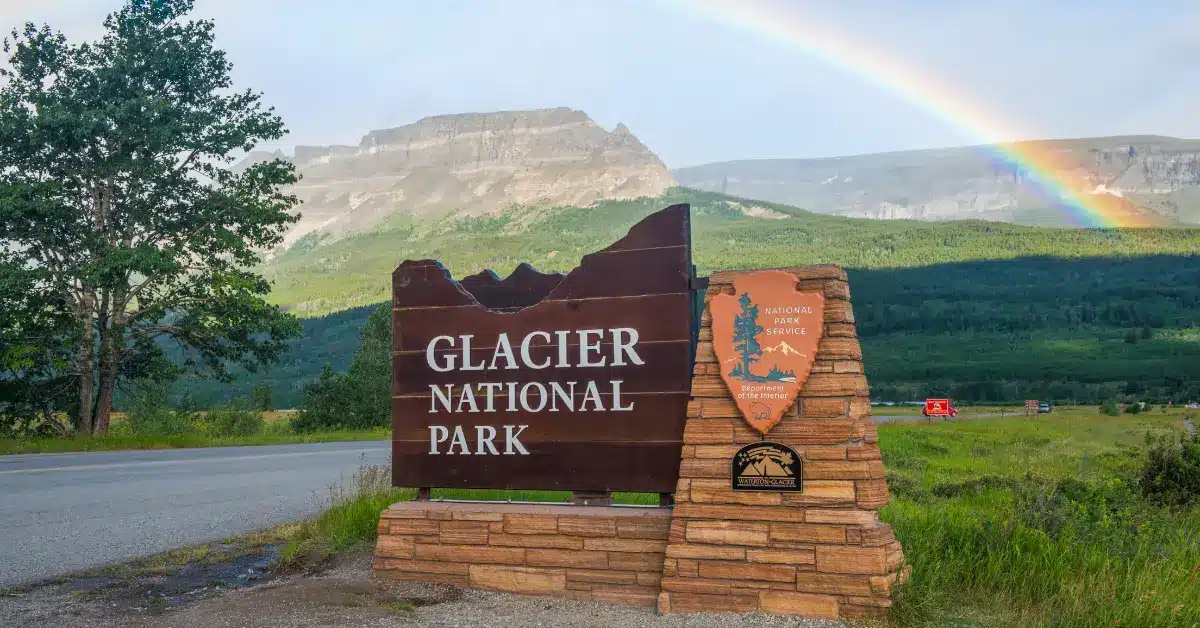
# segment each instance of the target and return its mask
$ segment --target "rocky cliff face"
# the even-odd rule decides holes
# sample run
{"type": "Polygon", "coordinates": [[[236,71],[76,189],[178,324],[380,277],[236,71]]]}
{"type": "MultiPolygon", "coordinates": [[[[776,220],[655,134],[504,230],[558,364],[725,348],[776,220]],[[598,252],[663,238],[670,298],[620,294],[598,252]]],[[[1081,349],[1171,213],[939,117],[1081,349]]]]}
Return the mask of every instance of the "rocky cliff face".
{"type": "MultiPolygon", "coordinates": [[[[998,157],[994,147],[966,147],[808,160],[766,160],[727,162],[681,169],[673,172],[681,185],[738,196],[780,202],[819,212],[867,218],[936,220],[981,219],[1044,225],[1069,225],[1068,218],[1044,190],[998,157]]],[[[1105,207],[1105,211],[1125,214],[1133,222],[1168,224],[1200,224],[1200,142],[1161,137],[1114,137],[1039,142],[1038,150],[1054,151],[1062,168],[1055,173],[1077,194],[1105,207]]]]}
{"type": "MultiPolygon", "coordinates": [[[[304,177],[292,192],[301,199],[301,219],[289,233],[285,245],[318,229],[335,237],[380,226],[397,214],[428,214],[459,210],[469,213],[499,212],[514,204],[587,205],[603,200],[657,196],[676,183],[663,163],[621,123],[611,132],[604,130],[580,110],[556,109],[434,116],[406,126],[369,132],[357,146],[297,146],[291,159],[304,177]]],[[[252,153],[236,167],[281,155],[252,153]]]]}

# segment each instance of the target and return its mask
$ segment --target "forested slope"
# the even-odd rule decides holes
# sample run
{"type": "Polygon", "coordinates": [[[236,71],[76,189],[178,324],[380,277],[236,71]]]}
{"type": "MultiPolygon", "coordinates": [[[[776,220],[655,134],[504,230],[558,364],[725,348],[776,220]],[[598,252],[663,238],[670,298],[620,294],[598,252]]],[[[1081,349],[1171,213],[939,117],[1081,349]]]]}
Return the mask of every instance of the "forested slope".
{"type": "Polygon", "coordinates": [[[270,381],[282,406],[298,404],[302,382],[316,378],[326,360],[344,370],[357,346],[356,330],[370,312],[365,306],[387,300],[390,271],[404,258],[440,258],[458,278],[488,267],[504,275],[522,260],[545,270],[569,270],[583,254],[608,246],[640,218],[673,202],[692,202],[694,255],[701,274],[720,269],[834,263],[847,267],[873,398],[910,399],[929,394],[948,394],[963,400],[1014,401],[1029,397],[1085,401],[1127,394],[1200,398],[1200,229],[1096,230],[1034,228],[983,222],[870,221],[817,215],[784,206],[676,188],[662,198],[603,203],[593,208],[514,208],[497,216],[437,222],[399,219],[385,229],[326,245],[311,236],[277,258],[266,270],[276,283],[275,299],[305,316],[306,338],[295,343],[292,355],[271,373],[240,378],[234,389],[201,381],[187,384],[201,402],[248,392],[255,381],[270,381]]]}

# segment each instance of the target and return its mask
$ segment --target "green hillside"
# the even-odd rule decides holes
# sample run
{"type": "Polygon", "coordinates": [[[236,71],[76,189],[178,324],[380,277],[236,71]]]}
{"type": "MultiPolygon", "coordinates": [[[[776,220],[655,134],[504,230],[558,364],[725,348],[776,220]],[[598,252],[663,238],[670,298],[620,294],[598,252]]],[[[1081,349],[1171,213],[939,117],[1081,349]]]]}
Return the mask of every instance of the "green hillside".
{"type": "Polygon", "coordinates": [[[390,273],[404,258],[441,260],[458,278],[489,267],[503,276],[523,260],[542,270],[571,270],[583,255],[611,244],[644,216],[675,202],[692,204],[694,259],[701,273],[730,268],[752,268],[831,263],[850,268],[907,268],[943,263],[1041,256],[1076,258],[1095,256],[1135,256],[1151,254],[1200,254],[1200,229],[1092,230],[1038,228],[986,222],[873,221],[814,214],[786,206],[678,188],[657,199],[604,202],[592,208],[512,208],[497,216],[430,220],[407,217],[396,219],[384,229],[325,244],[309,235],[274,260],[264,271],[275,284],[274,300],[305,316],[318,315],[388,299],[390,273]],[[782,219],[746,216],[744,208],[766,208],[782,219]]]}
{"type": "Polygon", "coordinates": [[[569,270],[586,253],[609,245],[641,217],[674,202],[692,202],[695,257],[702,273],[724,268],[752,268],[832,262],[847,267],[873,398],[903,400],[946,394],[962,400],[1011,401],[1032,398],[1085,402],[1125,395],[1200,401],[1200,229],[1109,231],[1034,228],[982,222],[879,222],[815,215],[788,207],[677,189],[662,199],[604,203],[594,208],[516,208],[500,216],[430,223],[409,219],[386,230],[323,245],[311,238],[278,257],[266,270],[276,283],[275,300],[296,308],[307,331],[284,363],[262,374],[242,375],[234,388],[214,382],[188,382],[185,387],[204,403],[248,393],[256,382],[270,382],[280,405],[298,405],[303,383],[317,377],[324,362],[344,370],[358,344],[356,332],[374,305],[387,300],[390,271],[404,258],[440,258],[459,277],[490,267],[503,275],[524,259],[544,270],[569,270]],[[746,217],[741,208],[763,207],[787,218],[746,217]]]}

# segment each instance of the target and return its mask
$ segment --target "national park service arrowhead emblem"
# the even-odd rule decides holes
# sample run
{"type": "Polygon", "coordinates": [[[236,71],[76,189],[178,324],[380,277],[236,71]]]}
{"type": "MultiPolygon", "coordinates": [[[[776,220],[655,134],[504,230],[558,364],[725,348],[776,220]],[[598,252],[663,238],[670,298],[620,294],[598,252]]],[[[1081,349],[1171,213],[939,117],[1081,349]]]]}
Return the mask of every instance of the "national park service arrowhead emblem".
{"type": "Polygon", "coordinates": [[[822,292],[797,292],[795,275],[784,271],[759,271],[734,277],[734,295],[718,294],[710,301],[714,349],[720,364],[721,374],[743,416],[754,429],[765,434],[780,421],[784,412],[794,401],[810,373],[824,325],[824,298],[822,292]]]}

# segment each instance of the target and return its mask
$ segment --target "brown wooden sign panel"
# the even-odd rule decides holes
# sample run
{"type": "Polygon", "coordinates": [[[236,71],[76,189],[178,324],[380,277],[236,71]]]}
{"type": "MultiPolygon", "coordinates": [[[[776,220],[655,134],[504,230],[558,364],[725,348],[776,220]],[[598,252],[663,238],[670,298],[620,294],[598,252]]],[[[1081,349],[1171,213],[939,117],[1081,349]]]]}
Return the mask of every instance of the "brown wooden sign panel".
{"type": "Polygon", "coordinates": [[[393,274],[393,482],[399,486],[417,487],[672,492],[676,485],[690,385],[694,318],[691,284],[689,206],[675,205],[647,217],[611,247],[584,257],[579,267],[565,275],[543,274],[524,263],[503,280],[488,270],[456,282],[441,265],[432,260],[404,261],[393,274]]]}

